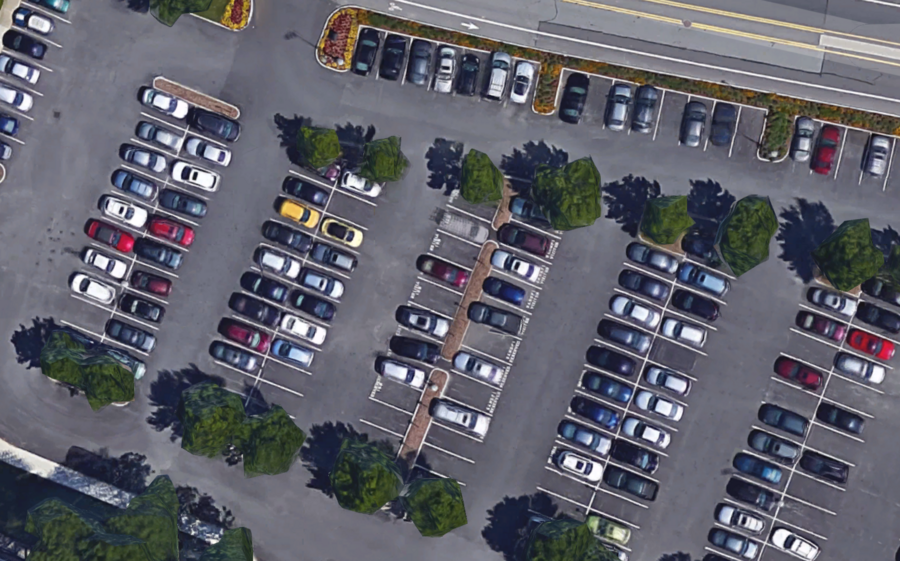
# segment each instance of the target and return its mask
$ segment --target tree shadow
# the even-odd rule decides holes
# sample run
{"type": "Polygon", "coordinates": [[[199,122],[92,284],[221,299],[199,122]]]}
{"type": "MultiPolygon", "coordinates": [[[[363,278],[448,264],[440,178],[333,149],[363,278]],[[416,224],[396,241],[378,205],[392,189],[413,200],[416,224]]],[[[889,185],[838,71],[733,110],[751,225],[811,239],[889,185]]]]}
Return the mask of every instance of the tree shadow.
{"type": "Polygon", "coordinates": [[[16,351],[18,364],[25,364],[27,369],[40,367],[40,353],[49,338],[51,332],[60,328],[52,317],[43,319],[35,317],[30,328],[20,323],[20,329],[12,334],[11,341],[16,351]]]}
{"type": "Polygon", "coordinates": [[[874,245],[883,252],[886,260],[890,254],[892,245],[900,244],[900,234],[889,225],[887,227],[881,230],[872,229],[872,240],[874,245]]]}
{"type": "Polygon", "coordinates": [[[227,529],[233,528],[235,518],[231,510],[226,507],[218,507],[210,495],[200,492],[197,488],[188,486],[177,486],[176,491],[179,502],[179,516],[186,515],[203,522],[227,529]]]}
{"type": "Polygon", "coordinates": [[[291,118],[286,117],[277,112],[274,116],[274,122],[279,131],[279,138],[281,146],[285,148],[289,161],[295,165],[302,167],[303,163],[299,152],[297,148],[297,138],[302,127],[311,126],[312,123],[310,118],[302,117],[296,114],[291,118]]]}
{"type": "Polygon", "coordinates": [[[683,552],[678,552],[676,553],[670,553],[664,554],[660,557],[659,561],[691,561],[691,555],[687,553],[683,552]]]}
{"type": "Polygon", "coordinates": [[[363,161],[364,148],[367,143],[372,141],[376,133],[375,125],[370,125],[366,128],[347,122],[346,126],[336,125],[336,130],[342,153],[341,159],[344,164],[344,169],[354,170],[360,167],[363,161]]]}
{"type": "Polygon", "coordinates": [[[603,187],[603,200],[607,207],[606,218],[615,220],[616,223],[621,225],[621,229],[633,237],[637,235],[639,225],[646,202],[661,195],[661,189],[658,182],[630,174],[618,181],[610,183],[603,187]]]}
{"type": "Polygon", "coordinates": [[[736,199],[715,180],[690,180],[691,189],[687,197],[688,214],[696,221],[693,229],[706,238],[715,238],[720,223],[728,214],[736,199]]]}
{"type": "Polygon", "coordinates": [[[319,490],[329,497],[333,497],[333,491],[330,481],[330,473],[336,461],[342,443],[345,438],[354,438],[364,442],[368,441],[368,436],[363,433],[359,433],[353,426],[339,421],[335,423],[330,421],[320,425],[313,425],[310,429],[305,443],[300,452],[300,457],[303,465],[313,473],[313,478],[307,483],[307,487],[319,490]]]}
{"type": "Polygon", "coordinates": [[[136,494],[143,492],[147,486],[147,479],[154,471],[146,462],[146,456],[133,452],[129,452],[118,457],[110,457],[107,448],[102,448],[97,452],[92,452],[77,446],[72,446],[68,451],[63,465],[82,474],[107,483],[119,489],[136,494]]]}
{"type": "Polygon", "coordinates": [[[427,161],[427,169],[431,172],[427,181],[428,188],[436,189],[444,189],[444,195],[448,195],[459,187],[460,176],[464,145],[460,142],[437,138],[434,143],[427,151],[425,157],[427,161]]]}
{"type": "Polygon", "coordinates": [[[525,546],[528,537],[526,533],[529,520],[534,514],[540,514],[553,519],[557,514],[557,508],[550,497],[542,492],[531,495],[525,495],[514,498],[508,496],[488,511],[488,523],[482,531],[482,536],[492,550],[502,553],[506,561],[520,561],[524,560],[525,546]]]}
{"type": "Polygon", "coordinates": [[[177,371],[161,370],[156,380],[151,384],[149,397],[151,405],[157,408],[146,421],[158,432],[171,429],[170,440],[174,442],[182,436],[183,429],[180,421],[177,416],[177,410],[181,394],[185,390],[196,384],[204,382],[210,382],[220,386],[224,386],[224,378],[209,375],[201,371],[194,363],[188,367],[177,371]]]}
{"type": "Polygon", "coordinates": [[[797,199],[797,204],[781,210],[780,215],[780,227],[776,237],[782,248],[779,258],[787,262],[790,270],[795,272],[804,282],[809,282],[813,279],[815,267],[811,254],[835,229],[833,218],[830,213],[822,202],[811,203],[805,199],[797,199]]]}
{"type": "Polygon", "coordinates": [[[247,416],[252,416],[261,415],[270,410],[271,406],[264,397],[259,387],[254,387],[254,385],[245,381],[242,393],[244,401],[244,408],[247,416]]]}
{"type": "Polygon", "coordinates": [[[536,169],[541,163],[557,168],[562,167],[568,163],[568,152],[554,146],[549,146],[542,140],[537,143],[530,141],[524,145],[522,149],[514,149],[512,155],[503,155],[499,168],[509,177],[512,188],[519,193],[524,193],[529,190],[536,169]]]}
{"type": "Polygon", "coordinates": [[[121,2],[125,2],[127,7],[131,10],[138,13],[148,13],[150,6],[150,0],[118,0],[121,2]]]}

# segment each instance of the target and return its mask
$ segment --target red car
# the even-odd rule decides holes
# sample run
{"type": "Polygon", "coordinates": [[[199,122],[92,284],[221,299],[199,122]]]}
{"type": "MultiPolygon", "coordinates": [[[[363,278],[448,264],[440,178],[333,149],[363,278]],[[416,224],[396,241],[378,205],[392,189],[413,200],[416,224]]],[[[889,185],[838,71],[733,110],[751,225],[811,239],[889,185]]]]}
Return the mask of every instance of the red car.
{"type": "Polygon", "coordinates": [[[498,233],[498,237],[501,242],[539,256],[545,257],[550,247],[550,241],[548,238],[532,232],[526,229],[508,224],[501,227],[498,233]]]}
{"type": "Polygon", "coordinates": [[[418,270],[425,274],[443,281],[455,287],[461,288],[465,286],[469,278],[469,273],[461,268],[440,259],[425,255],[421,255],[417,260],[416,266],[418,270]]]}
{"type": "Polygon", "coordinates": [[[161,238],[186,247],[191,245],[194,240],[194,231],[190,228],[170,219],[158,216],[153,216],[149,223],[149,230],[151,234],[161,238]]]}
{"type": "Polygon", "coordinates": [[[848,341],[851,347],[855,349],[876,357],[883,360],[889,360],[894,356],[895,350],[894,344],[877,336],[855,329],[850,331],[848,341]]]}
{"type": "Polygon", "coordinates": [[[838,128],[832,125],[826,125],[821,130],[819,140],[813,156],[812,166],[812,170],[817,173],[825,175],[829,174],[831,170],[840,139],[840,132],[838,128]]]}
{"type": "Polygon", "coordinates": [[[842,341],[847,332],[847,328],[845,324],[839,323],[822,316],[808,312],[803,311],[798,313],[796,319],[796,325],[802,329],[822,335],[835,341],[842,341]]]}
{"type": "Polygon", "coordinates": [[[142,271],[135,271],[130,278],[130,283],[132,287],[150,293],[166,297],[171,293],[173,283],[169,280],[159,276],[142,271]]]}
{"type": "Polygon", "coordinates": [[[134,245],[134,238],[128,233],[116,227],[102,221],[91,219],[86,223],[85,230],[88,236],[96,240],[106,244],[122,252],[127,253],[131,252],[134,245]]]}
{"type": "Polygon", "coordinates": [[[228,319],[223,319],[220,323],[219,330],[224,336],[233,341],[255,350],[259,352],[264,353],[268,350],[270,342],[270,336],[253,327],[243,323],[228,319]]]}
{"type": "Polygon", "coordinates": [[[821,373],[801,363],[783,356],[781,356],[776,361],[774,365],[774,370],[778,375],[787,379],[795,381],[805,388],[812,390],[816,390],[821,386],[823,378],[821,373]]]}

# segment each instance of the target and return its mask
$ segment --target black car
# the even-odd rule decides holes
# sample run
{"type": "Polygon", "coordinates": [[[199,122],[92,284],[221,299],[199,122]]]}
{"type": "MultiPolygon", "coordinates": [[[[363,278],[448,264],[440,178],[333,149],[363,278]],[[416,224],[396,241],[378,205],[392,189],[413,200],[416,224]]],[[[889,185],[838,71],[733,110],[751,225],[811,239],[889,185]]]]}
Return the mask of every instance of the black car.
{"type": "Polygon", "coordinates": [[[612,341],[642,354],[646,353],[649,349],[651,345],[651,337],[644,332],[621,323],[605,319],[600,321],[597,332],[602,338],[612,341]]]}
{"type": "Polygon", "coordinates": [[[900,315],[877,306],[864,302],[859,304],[857,313],[855,317],[868,324],[884,329],[893,333],[900,333],[900,315]]]}
{"type": "Polygon", "coordinates": [[[572,398],[570,405],[572,411],[610,430],[615,430],[619,422],[619,415],[614,411],[594,401],[578,396],[572,398]]]}
{"type": "Polygon", "coordinates": [[[613,465],[607,465],[603,475],[603,481],[612,487],[626,492],[648,501],[654,501],[658,492],[658,485],[654,482],[646,478],[637,475],[613,465]]]}
{"type": "Polygon", "coordinates": [[[122,311],[142,319],[157,323],[161,322],[165,314],[165,310],[162,306],[130,294],[124,294],[120,301],[119,306],[122,311]]]}
{"type": "Polygon", "coordinates": [[[717,267],[721,262],[714,248],[714,241],[702,233],[696,230],[689,230],[687,234],[682,238],[681,247],[687,253],[698,258],[711,267],[717,267]]]}
{"type": "Polygon", "coordinates": [[[306,254],[309,251],[313,241],[312,237],[307,234],[297,230],[272,221],[268,221],[263,224],[262,233],[265,238],[271,241],[294,250],[302,254],[306,254]]]}
{"type": "Polygon", "coordinates": [[[367,76],[373,66],[380,43],[380,37],[378,32],[372,28],[365,28],[359,33],[356,50],[351,68],[354,73],[363,76],[367,76]]]}
{"type": "Polygon", "coordinates": [[[659,97],[659,93],[657,89],[649,85],[643,85],[638,88],[635,95],[634,108],[631,128],[636,132],[645,133],[650,133],[653,127],[657,114],[656,108],[659,97]]]}
{"type": "Polygon", "coordinates": [[[659,464],[659,456],[652,452],[646,450],[628,441],[620,439],[616,439],[613,443],[610,452],[611,457],[621,462],[638,468],[647,473],[651,474],[655,472],[659,464]]]}
{"type": "Polygon", "coordinates": [[[755,506],[767,512],[772,510],[776,503],[775,497],[773,493],[761,487],[736,478],[731,478],[726,487],[726,493],[738,500],[755,506]]]}
{"type": "Polygon", "coordinates": [[[510,199],[509,208],[510,212],[523,219],[538,222],[549,227],[550,223],[543,213],[539,206],[533,201],[524,197],[517,196],[510,199]]]}
{"type": "Polygon", "coordinates": [[[382,54],[379,72],[381,78],[394,81],[398,79],[403,66],[406,52],[407,43],[405,38],[401,36],[392,34],[387,36],[382,54]]]}
{"type": "Polygon", "coordinates": [[[719,315],[719,307],[715,302],[708,298],[683,290],[679,289],[674,292],[672,299],[672,303],[674,307],[683,311],[705,319],[711,321],[715,321],[719,315]]]}
{"type": "Polygon", "coordinates": [[[567,79],[559,109],[559,113],[560,119],[567,123],[576,124],[580,122],[588,93],[589,89],[589,80],[588,76],[580,73],[571,73],[567,79]]]}
{"type": "Polygon", "coordinates": [[[43,59],[47,49],[46,44],[36,40],[27,35],[15,30],[9,30],[4,34],[2,42],[4,47],[8,48],[21,53],[26,54],[36,59],[43,59]]]}
{"type": "Polygon", "coordinates": [[[161,207],[196,218],[201,218],[205,216],[207,212],[207,206],[205,202],[200,199],[177,190],[163,189],[159,196],[159,202],[161,207]]]}
{"type": "Polygon", "coordinates": [[[669,285],[646,275],[628,269],[621,271],[618,278],[618,282],[622,287],[656,300],[663,301],[667,298],[670,289],[669,285]]]}
{"type": "Polygon", "coordinates": [[[318,206],[324,207],[330,197],[328,191],[293,176],[289,176],[284,179],[282,187],[283,191],[302,200],[318,206]]]}
{"type": "Polygon", "coordinates": [[[603,369],[625,376],[633,376],[637,366],[635,360],[621,353],[612,350],[597,346],[591,346],[586,353],[586,359],[588,363],[603,369]]]}
{"type": "Polygon", "coordinates": [[[395,314],[395,318],[400,324],[410,328],[430,334],[434,334],[435,328],[443,321],[447,326],[447,320],[435,314],[420,308],[402,305],[397,308],[395,314]]]}
{"type": "Polygon", "coordinates": [[[130,347],[149,353],[155,348],[156,340],[152,334],[124,323],[116,319],[109,319],[105,328],[105,334],[112,339],[130,347]]]}
{"type": "Polygon", "coordinates": [[[415,39],[412,43],[410,51],[410,58],[407,69],[407,81],[415,85],[426,85],[430,73],[430,67],[433,54],[433,48],[431,42],[419,39],[415,39]]]}
{"type": "Polygon", "coordinates": [[[433,364],[436,362],[440,355],[440,350],[438,346],[432,343],[413,338],[402,336],[393,336],[390,341],[389,347],[392,352],[400,356],[433,364]]]}
{"type": "Polygon", "coordinates": [[[803,452],[799,463],[800,467],[806,471],[836,483],[846,483],[849,473],[849,466],[843,463],[818,453],[808,450],[803,452]]]}
{"type": "Polygon", "coordinates": [[[518,335],[521,328],[521,324],[522,320],[520,316],[479,302],[475,302],[469,305],[467,312],[468,317],[472,322],[480,323],[513,335],[518,335]]]}
{"type": "Polygon", "coordinates": [[[238,293],[232,293],[228,303],[229,308],[241,315],[270,327],[277,325],[281,318],[281,314],[280,310],[254,298],[238,293]]]}
{"type": "Polygon", "coordinates": [[[715,104],[712,120],[709,141],[716,146],[725,146],[730,144],[734,135],[737,118],[737,109],[733,105],[719,102],[715,104]]]}
{"type": "Polygon", "coordinates": [[[588,371],[584,373],[581,382],[581,386],[588,391],[621,403],[627,403],[631,398],[634,390],[629,386],[607,376],[588,371]]]}
{"type": "Polygon", "coordinates": [[[183,261],[183,255],[182,253],[163,244],[146,238],[138,238],[134,244],[134,251],[138,256],[177,271],[183,261]]]}
{"type": "Polygon", "coordinates": [[[299,290],[295,290],[291,295],[290,303],[296,308],[314,317],[327,321],[333,319],[336,309],[332,303],[316,296],[303,292],[299,290]]]}
{"type": "Polygon", "coordinates": [[[778,406],[769,403],[765,403],[759,407],[758,417],[761,422],[779,429],[791,434],[802,437],[806,434],[809,425],[809,421],[800,415],[778,406]]]}
{"type": "Polygon", "coordinates": [[[818,407],[816,413],[816,418],[825,423],[834,427],[856,434],[862,434],[865,424],[864,419],[860,416],[848,411],[830,404],[823,402],[818,407]]]}
{"type": "Polygon", "coordinates": [[[190,126],[191,125],[200,131],[208,134],[220,139],[231,142],[236,141],[240,135],[241,129],[239,123],[216,113],[199,108],[194,108],[189,117],[190,126]]]}
{"type": "Polygon", "coordinates": [[[896,291],[892,286],[877,278],[873,277],[865,281],[861,286],[862,291],[868,295],[899,307],[900,305],[900,292],[896,291]]]}
{"type": "Polygon", "coordinates": [[[243,289],[263,298],[279,303],[283,303],[287,300],[288,292],[288,287],[281,283],[263,276],[254,272],[245,272],[240,279],[240,285],[243,289]]]}
{"type": "Polygon", "coordinates": [[[470,53],[464,55],[461,60],[461,63],[457,78],[456,90],[458,94],[472,96],[476,93],[477,83],[480,67],[480,59],[475,55],[470,53]]]}

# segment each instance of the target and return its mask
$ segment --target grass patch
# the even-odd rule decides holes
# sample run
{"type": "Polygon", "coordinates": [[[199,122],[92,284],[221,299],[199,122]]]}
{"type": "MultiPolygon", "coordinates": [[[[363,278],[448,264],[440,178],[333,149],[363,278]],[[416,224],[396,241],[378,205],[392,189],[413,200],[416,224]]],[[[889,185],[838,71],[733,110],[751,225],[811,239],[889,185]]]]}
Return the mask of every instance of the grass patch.
{"type": "MultiPolygon", "coordinates": [[[[227,6],[230,0],[212,0],[208,9],[202,12],[196,12],[198,16],[211,20],[220,24],[223,17],[227,6]]],[[[1,4],[3,0],[0,0],[1,4]]]]}

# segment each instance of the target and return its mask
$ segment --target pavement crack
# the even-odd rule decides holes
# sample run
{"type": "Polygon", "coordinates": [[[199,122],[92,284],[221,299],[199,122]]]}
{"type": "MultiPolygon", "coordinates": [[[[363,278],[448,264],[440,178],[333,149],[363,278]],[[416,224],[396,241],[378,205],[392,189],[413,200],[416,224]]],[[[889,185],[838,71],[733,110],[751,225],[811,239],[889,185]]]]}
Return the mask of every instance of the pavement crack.
{"type": "Polygon", "coordinates": [[[820,76],[833,76],[853,81],[872,86],[875,85],[875,81],[876,81],[884,75],[881,72],[873,81],[869,81],[864,79],[852,77],[832,72],[820,72],[820,76]]]}

